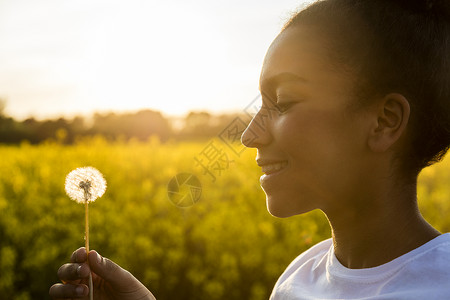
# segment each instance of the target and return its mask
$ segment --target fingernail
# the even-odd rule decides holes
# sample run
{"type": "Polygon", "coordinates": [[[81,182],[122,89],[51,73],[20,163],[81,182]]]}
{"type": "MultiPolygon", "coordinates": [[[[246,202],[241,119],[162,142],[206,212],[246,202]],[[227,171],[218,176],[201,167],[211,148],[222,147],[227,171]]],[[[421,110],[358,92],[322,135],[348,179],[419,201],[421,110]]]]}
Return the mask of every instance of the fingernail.
{"type": "Polygon", "coordinates": [[[97,258],[97,263],[100,264],[102,260],[101,256],[96,252],[97,258]]]}
{"type": "Polygon", "coordinates": [[[83,295],[84,293],[84,286],[80,286],[82,285],[78,286],[75,288],[75,291],[78,296],[79,295],[83,295]]]}
{"type": "Polygon", "coordinates": [[[81,267],[83,266],[79,265],[77,268],[77,275],[80,276],[81,274],[81,267]]]}

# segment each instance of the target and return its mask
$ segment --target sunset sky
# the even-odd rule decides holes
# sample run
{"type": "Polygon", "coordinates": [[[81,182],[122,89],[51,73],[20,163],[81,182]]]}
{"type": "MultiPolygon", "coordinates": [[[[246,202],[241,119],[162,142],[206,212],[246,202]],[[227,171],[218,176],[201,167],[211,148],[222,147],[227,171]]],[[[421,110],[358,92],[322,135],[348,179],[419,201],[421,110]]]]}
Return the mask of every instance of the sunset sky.
{"type": "Polygon", "coordinates": [[[138,0],[119,1],[113,0],[0,0],[0,98],[6,100],[6,114],[21,119],[32,116],[38,118],[52,118],[62,115],[68,117],[78,114],[89,114],[95,111],[132,111],[144,108],[157,109],[168,115],[180,115],[192,110],[207,110],[213,112],[242,110],[258,93],[258,78],[264,56],[269,45],[291,13],[309,1],[293,0],[218,0],[172,1],[138,0]]]}

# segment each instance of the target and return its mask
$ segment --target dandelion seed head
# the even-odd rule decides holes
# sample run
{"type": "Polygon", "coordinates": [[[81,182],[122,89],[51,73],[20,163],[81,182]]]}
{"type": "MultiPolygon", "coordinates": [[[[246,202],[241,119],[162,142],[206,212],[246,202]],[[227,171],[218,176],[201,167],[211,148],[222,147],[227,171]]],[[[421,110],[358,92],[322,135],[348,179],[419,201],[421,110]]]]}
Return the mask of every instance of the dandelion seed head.
{"type": "Polygon", "coordinates": [[[73,200],[79,203],[84,203],[85,201],[92,202],[103,195],[106,189],[106,181],[101,173],[96,169],[92,167],[82,167],[76,169],[72,171],[66,176],[65,183],[65,190],[67,195],[73,200]]]}

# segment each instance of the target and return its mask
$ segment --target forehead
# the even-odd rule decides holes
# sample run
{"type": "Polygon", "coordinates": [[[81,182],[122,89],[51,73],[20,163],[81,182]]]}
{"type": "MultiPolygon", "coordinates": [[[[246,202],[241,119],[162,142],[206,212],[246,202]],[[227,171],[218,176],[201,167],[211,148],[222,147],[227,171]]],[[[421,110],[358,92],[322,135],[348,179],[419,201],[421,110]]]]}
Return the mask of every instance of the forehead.
{"type": "Polygon", "coordinates": [[[273,78],[286,73],[294,75],[305,79],[305,81],[312,81],[323,80],[331,70],[331,63],[326,52],[326,42],[316,34],[312,30],[300,27],[288,28],[278,35],[269,48],[265,57],[260,78],[260,87],[264,86],[269,81],[273,78]]]}

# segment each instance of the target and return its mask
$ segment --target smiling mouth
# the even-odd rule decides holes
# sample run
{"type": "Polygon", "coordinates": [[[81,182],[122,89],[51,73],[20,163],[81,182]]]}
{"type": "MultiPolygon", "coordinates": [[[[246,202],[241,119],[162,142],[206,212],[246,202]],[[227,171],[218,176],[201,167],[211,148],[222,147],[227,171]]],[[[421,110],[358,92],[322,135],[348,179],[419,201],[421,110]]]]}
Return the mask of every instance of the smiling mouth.
{"type": "Polygon", "coordinates": [[[281,161],[283,162],[278,162],[261,165],[262,171],[264,173],[267,175],[269,175],[277,172],[281,170],[287,166],[287,161],[281,161]]]}

